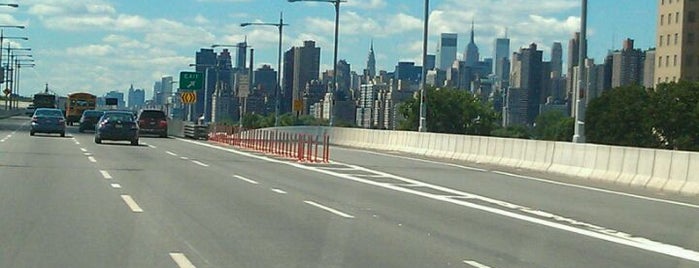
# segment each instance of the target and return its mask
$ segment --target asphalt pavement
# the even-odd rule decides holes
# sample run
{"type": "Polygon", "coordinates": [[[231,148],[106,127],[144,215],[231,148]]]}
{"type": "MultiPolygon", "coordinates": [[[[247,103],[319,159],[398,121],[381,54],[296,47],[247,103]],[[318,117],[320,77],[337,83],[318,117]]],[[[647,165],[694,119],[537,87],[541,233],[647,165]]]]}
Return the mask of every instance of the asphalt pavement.
{"type": "Polygon", "coordinates": [[[141,146],[131,146],[126,142],[93,143],[93,133],[79,133],[71,127],[66,138],[50,135],[28,136],[28,117],[13,117],[0,122],[0,267],[633,267],[699,267],[698,205],[690,199],[681,200],[618,190],[496,173],[491,170],[406,156],[337,148],[331,150],[331,163],[303,163],[207,142],[168,138],[141,137],[141,146]]]}

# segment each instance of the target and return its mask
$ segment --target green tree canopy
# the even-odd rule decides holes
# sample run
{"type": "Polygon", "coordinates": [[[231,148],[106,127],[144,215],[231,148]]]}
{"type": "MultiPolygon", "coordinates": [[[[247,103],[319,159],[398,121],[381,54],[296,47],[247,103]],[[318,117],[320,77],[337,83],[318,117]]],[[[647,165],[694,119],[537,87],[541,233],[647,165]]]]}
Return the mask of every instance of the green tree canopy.
{"type": "Polygon", "coordinates": [[[560,141],[570,141],[574,134],[574,118],[567,116],[562,111],[552,110],[543,113],[538,116],[536,120],[536,125],[533,130],[534,138],[541,140],[560,141]]]}
{"type": "Polygon", "coordinates": [[[644,88],[639,86],[627,86],[606,91],[599,97],[592,100],[587,108],[585,124],[587,142],[602,144],[645,147],[657,147],[658,141],[656,137],[653,133],[653,121],[650,115],[650,110],[652,105],[651,93],[644,88]]]}
{"type": "MultiPolygon", "coordinates": [[[[436,89],[434,88],[427,88],[427,129],[432,132],[459,134],[490,135],[491,131],[496,128],[496,123],[499,117],[490,104],[484,104],[470,92],[466,91],[447,88],[436,89]]],[[[419,93],[415,97],[403,103],[399,108],[399,113],[403,116],[404,120],[400,123],[399,128],[405,130],[417,130],[419,125],[419,105],[420,107],[419,93]]]]}

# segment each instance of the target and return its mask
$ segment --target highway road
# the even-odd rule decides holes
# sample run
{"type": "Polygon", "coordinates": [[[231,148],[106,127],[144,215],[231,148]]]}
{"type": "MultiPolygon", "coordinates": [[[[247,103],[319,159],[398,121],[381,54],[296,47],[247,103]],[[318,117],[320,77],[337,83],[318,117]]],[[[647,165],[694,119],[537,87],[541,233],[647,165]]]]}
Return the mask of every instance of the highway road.
{"type": "Polygon", "coordinates": [[[699,203],[697,199],[606,187],[592,182],[584,183],[508,174],[472,166],[413,158],[408,156],[339,148],[332,148],[330,164],[301,163],[201,141],[141,137],[141,147],[120,142],[95,144],[91,133],[79,133],[71,127],[66,138],[48,135],[28,136],[28,117],[13,117],[0,122],[0,267],[478,267],[699,267],[699,203]]]}

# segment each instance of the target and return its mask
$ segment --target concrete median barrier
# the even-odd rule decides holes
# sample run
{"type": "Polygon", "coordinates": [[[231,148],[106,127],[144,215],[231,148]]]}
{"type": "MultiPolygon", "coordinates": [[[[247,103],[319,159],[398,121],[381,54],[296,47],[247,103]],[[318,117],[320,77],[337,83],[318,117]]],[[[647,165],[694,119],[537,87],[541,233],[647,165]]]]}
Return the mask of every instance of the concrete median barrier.
{"type": "Polygon", "coordinates": [[[648,183],[653,175],[653,171],[656,151],[649,149],[639,149],[639,155],[637,169],[633,178],[630,184],[633,186],[638,186],[645,187],[648,183]]]}
{"type": "Polygon", "coordinates": [[[688,170],[686,183],[682,187],[680,191],[682,194],[689,195],[695,195],[699,194],[699,172],[696,170],[699,166],[699,154],[695,153],[691,153],[689,157],[689,166],[688,170]]]}
{"type": "Polygon", "coordinates": [[[673,151],[668,180],[661,190],[669,192],[680,192],[682,188],[686,183],[690,172],[690,157],[691,153],[687,152],[677,152],[673,151]]]}
{"type": "Polygon", "coordinates": [[[661,190],[667,183],[670,179],[670,170],[672,165],[673,155],[673,151],[661,150],[655,150],[652,173],[651,177],[646,185],[647,188],[653,188],[651,189],[661,190]]]}
{"type": "Polygon", "coordinates": [[[630,185],[635,175],[638,168],[639,163],[638,162],[640,154],[640,150],[637,148],[633,148],[626,147],[624,150],[624,156],[622,166],[622,171],[617,179],[616,183],[624,185],[630,185]]]}
{"type": "Polygon", "coordinates": [[[591,179],[626,185],[656,189],[668,192],[680,192],[684,194],[699,194],[699,172],[693,172],[699,165],[699,153],[691,152],[665,151],[648,149],[588,144],[578,144],[559,142],[444,134],[346,128],[311,127],[298,126],[274,128],[288,132],[325,135],[329,135],[333,144],[361,148],[397,151],[438,158],[480,163],[485,163],[565,175],[585,179],[591,179]]]}
{"type": "MultiPolygon", "coordinates": [[[[605,176],[608,171],[610,160],[611,146],[595,146],[595,156],[594,163],[591,174],[588,177],[589,179],[594,180],[606,180],[605,176]]],[[[615,178],[609,181],[613,181],[617,178],[615,178]]]]}

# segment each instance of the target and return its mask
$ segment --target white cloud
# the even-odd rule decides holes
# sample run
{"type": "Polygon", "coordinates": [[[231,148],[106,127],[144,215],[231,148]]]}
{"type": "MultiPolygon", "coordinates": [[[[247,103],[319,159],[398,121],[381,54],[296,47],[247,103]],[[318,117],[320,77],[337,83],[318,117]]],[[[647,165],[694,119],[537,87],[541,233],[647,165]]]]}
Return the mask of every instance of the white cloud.
{"type": "Polygon", "coordinates": [[[195,16],[194,21],[198,24],[209,24],[210,22],[206,17],[200,14],[197,14],[197,16],[195,16]]]}
{"type": "Polygon", "coordinates": [[[360,8],[361,9],[379,9],[383,8],[387,5],[385,0],[368,0],[360,1],[354,0],[356,1],[349,1],[343,4],[343,6],[360,8]]]}
{"type": "Polygon", "coordinates": [[[66,49],[66,54],[71,56],[94,57],[102,57],[106,56],[110,54],[114,51],[113,47],[109,45],[97,45],[93,44],[91,45],[76,47],[71,47],[66,49]]]}

